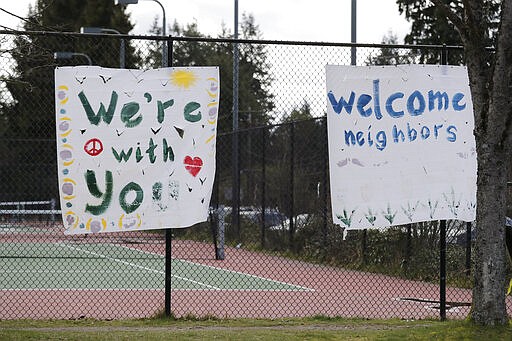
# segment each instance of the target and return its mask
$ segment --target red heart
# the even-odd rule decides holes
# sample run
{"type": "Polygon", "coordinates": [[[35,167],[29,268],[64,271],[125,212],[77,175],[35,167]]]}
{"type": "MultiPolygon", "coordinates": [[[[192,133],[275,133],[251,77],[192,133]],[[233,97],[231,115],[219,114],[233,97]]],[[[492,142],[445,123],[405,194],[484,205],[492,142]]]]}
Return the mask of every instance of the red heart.
{"type": "Polygon", "coordinates": [[[189,156],[186,156],[184,160],[185,167],[188,172],[193,176],[195,177],[200,171],[202,167],[203,163],[202,159],[198,157],[193,158],[189,156]]]}

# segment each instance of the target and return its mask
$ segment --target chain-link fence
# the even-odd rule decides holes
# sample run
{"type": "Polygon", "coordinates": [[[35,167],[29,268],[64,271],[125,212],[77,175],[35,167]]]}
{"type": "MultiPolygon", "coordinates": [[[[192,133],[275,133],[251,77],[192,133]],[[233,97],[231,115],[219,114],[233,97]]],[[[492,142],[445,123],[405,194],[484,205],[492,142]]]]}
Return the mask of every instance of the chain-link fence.
{"type": "MultiPolygon", "coordinates": [[[[163,232],[128,232],[69,237],[64,235],[58,204],[53,75],[55,66],[92,64],[106,67],[147,68],[160,67],[164,38],[136,36],[0,31],[0,300],[0,318],[122,318],[155,316],[169,309],[174,316],[263,317],[327,316],[421,318],[438,317],[440,313],[440,228],[438,222],[421,223],[381,230],[346,231],[332,223],[330,210],[325,103],[325,64],[350,64],[351,47],[357,49],[357,64],[372,65],[414,63],[440,63],[443,50],[450,64],[462,63],[462,52],[459,48],[259,41],[195,38],[168,38],[167,47],[170,66],[220,65],[221,85],[217,150],[217,169],[209,221],[190,228],[172,230],[172,234],[163,232]],[[238,132],[233,134],[233,86],[238,88],[238,132]],[[239,53],[239,72],[233,77],[233,53],[235,46],[239,53]],[[163,290],[170,283],[170,291],[163,290]]],[[[463,318],[468,314],[471,297],[471,225],[449,220],[447,227],[446,259],[447,277],[446,313],[449,318],[463,318]]]]}

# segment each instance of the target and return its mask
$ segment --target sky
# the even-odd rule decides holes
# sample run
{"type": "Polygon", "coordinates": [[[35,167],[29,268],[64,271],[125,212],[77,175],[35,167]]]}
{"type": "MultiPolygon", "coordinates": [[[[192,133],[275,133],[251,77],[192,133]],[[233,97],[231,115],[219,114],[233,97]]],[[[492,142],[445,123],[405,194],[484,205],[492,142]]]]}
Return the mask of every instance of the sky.
{"type": "MultiPolygon", "coordinates": [[[[238,0],[239,15],[240,21],[243,13],[253,15],[262,35],[262,39],[277,40],[336,42],[343,43],[350,42],[351,34],[351,0],[238,0]]],[[[185,1],[167,0],[159,0],[165,9],[167,23],[171,24],[176,20],[180,25],[196,22],[201,33],[216,37],[221,31],[223,25],[233,33],[234,15],[234,0],[189,0],[185,1]]],[[[357,43],[380,43],[388,31],[398,36],[400,43],[410,28],[410,24],[399,14],[396,0],[357,0],[357,43]]],[[[138,4],[128,5],[128,9],[135,27],[131,34],[147,34],[156,15],[162,23],[162,10],[156,1],[142,0],[138,4]]],[[[34,4],[36,0],[0,0],[0,7],[22,17],[26,17],[29,4],[34,4]]],[[[20,20],[0,10],[0,25],[15,29],[19,26],[20,20]]]]}

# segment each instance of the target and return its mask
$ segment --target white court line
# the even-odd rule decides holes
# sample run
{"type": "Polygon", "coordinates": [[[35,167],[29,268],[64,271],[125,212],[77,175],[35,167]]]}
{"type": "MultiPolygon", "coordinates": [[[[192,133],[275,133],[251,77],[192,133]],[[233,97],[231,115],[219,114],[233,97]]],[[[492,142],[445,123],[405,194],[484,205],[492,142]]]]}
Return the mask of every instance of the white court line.
{"type": "MultiPolygon", "coordinates": [[[[301,290],[308,291],[315,291],[314,289],[301,286],[285,282],[275,280],[259,276],[237,271],[222,268],[193,262],[186,260],[175,258],[175,260],[212,269],[240,275],[242,275],[258,279],[272,282],[280,284],[297,288],[301,290]]],[[[121,247],[129,249],[138,251],[142,253],[154,255],[164,258],[164,256],[160,254],[154,253],[132,248],[120,244],[121,247]]],[[[280,289],[274,291],[296,291],[296,289],[280,289]]],[[[252,291],[257,291],[260,289],[239,289],[237,290],[252,291]]]]}
{"type": "Polygon", "coordinates": [[[179,259],[180,261],[188,263],[202,266],[207,267],[213,269],[220,270],[240,275],[244,275],[250,277],[262,280],[269,281],[283,285],[299,288],[302,290],[307,291],[315,291],[314,289],[305,287],[298,285],[293,284],[286,282],[279,281],[263,277],[242,272],[226,269],[215,267],[213,266],[196,263],[186,260],[179,259]]]}
{"type": "Polygon", "coordinates": [[[56,244],[63,247],[66,247],[72,250],[74,250],[93,255],[116,262],[126,265],[131,266],[151,272],[163,274],[166,274],[162,271],[153,269],[128,262],[115,258],[100,254],[95,252],[82,249],[61,243],[56,244]]]}
{"type": "Polygon", "coordinates": [[[78,288],[75,287],[71,288],[34,288],[0,289],[0,292],[12,292],[35,291],[47,291],[51,292],[74,291],[97,291],[99,292],[104,291],[108,292],[127,291],[155,291],[157,292],[164,291],[164,289],[151,289],[129,288],[121,288],[111,289],[99,288],[95,289],[87,288],[78,288]]]}
{"type": "Polygon", "coordinates": [[[156,253],[142,250],[134,248],[129,247],[124,245],[118,245],[119,247],[127,249],[131,251],[136,251],[140,253],[145,254],[156,256],[163,259],[165,256],[161,254],[156,253]]]}
{"type": "MultiPolygon", "coordinates": [[[[203,264],[175,258],[174,260],[179,261],[220,271],[241,275],[272,282],[306,291],[316,291],[313,289],[286,282],[279,281],[255,275],[213,266],[203,264]]],[[[138,268],[144,271],[139,272],[127,271],[115,271],[118,273],[144,273],[148,271],[160,274],[165,274],[164,271],[154,269],[138,265],[91,251],[85,250],[62,243],[58,243],[57,245],[82,252],[90,254],[119,263],[138,268]]],[[[0,270],[0,273],[109,273],[108,271],[104,272],[86,271],[34,271],[4,271],[0,270]]],[[[225,289],[214,286],[187,278],[170,274],[171,277],[202,286],[215,290],[234,290],[232,289],[225,289]]],[[[153,255],[163,259],[165,257],[160,254],[137,249],[122,245],[116,245],[116,247],[120,247],[143,254],[153,255]]],[[[297,291],[297,289],[234,289],[240,291],[297,291]]],[[[201,289],[178,289],[176,290],[188,291],[203,290],[201,289]]],[[[46,289],[22,289],[25,290],[48,290],[46,289]]],[[[0,289],[0,291],[11,290],[9,289],[0,289]]],[[[104,289],[108,291],[113,289],[104,289]]],[[[51,291],[55,289],[47,289],[51,291]]]]}
{"type": "MultiPolygon", "coordinates": [[[[4,289],[0,288],[0,292],[12,292],[35,291],[99,291],[139,291],[153,291],[160,292],[166,290],[163,288],[150,288],[146,289],[136,288],[113,288],[109,289],[103,288],[78,288],[75,287],[71,288],[26,288],[4,289]]],[[[224,291],[255,292],[287,292],[302,293],[307,291],[301,291],[294,289],[229,289],[218,289],[217,291],[224,291]]],[[[194,292],[196,291],[201,292],[205,291],[205,289],[172,289],[186,292],[194,292]]]]}
{"type": "MultiPolygon", "coordinates": [[[[25,273],[29,274],[32,273],[36,274],[47,273],[55,274],[66,273],[87,274],[88,273],[93,274],[112,273],[111,271],[101,270],[53,270],[49,271],[43,270],[29,270],[25,271],[9,270],[0,270],[0,274],[14,274],[25,273]]],[[[116,273],[139,273],[144,274],[148,271],[126,270],[121,271],[116,271],[116,273]]]]}
{"type": "MultiPolygon", "coordinates": [[[[94,252],[67,245],[63,243],[56,244],[57,245],[89,254],[91,254],[106,259],[126,265],[131,266],[151,272],[165,275],[164,271],[154,269],[146,267],[136,264],[128,262],[115,258],[104,255],[94,252]]],[[[222,289],[208,284],[181,277],[173,275],[170,276],[172,277],[186,281],[213,289],[218,290],[222,290],[222,289]]]]}

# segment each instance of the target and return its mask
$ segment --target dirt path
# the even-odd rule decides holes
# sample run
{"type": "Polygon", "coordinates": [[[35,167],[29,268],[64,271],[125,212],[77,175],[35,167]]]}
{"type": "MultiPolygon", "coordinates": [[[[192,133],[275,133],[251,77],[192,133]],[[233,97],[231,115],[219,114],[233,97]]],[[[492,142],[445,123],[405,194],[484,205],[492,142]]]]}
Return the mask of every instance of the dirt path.
{"type": "Polygon", "coordinates": [[[427,327],[432,325],[424,321],[416,323],[412,321],[410,325],[396,324],[383,324],[367,323],[369,324],[359,323],[354,324],[340,323],[286,324],[259,326],[210,325],[205,325],[201,324],[195,325],[187,325],[151,326],[79,326],[68,327],[66,326],[60,327],[22,327],[4,328],[0,327],[0,330],[46,332],[100,333],[119,332],[171,332],[194,331],[202,330],[203,331],[210,331],[229,332],[258,330],[295,331],[312,331],[316,330],[331,331],[343,331],[341,330],[354,331],[383,330],[394,330],[410,328],[427,327]]]}

